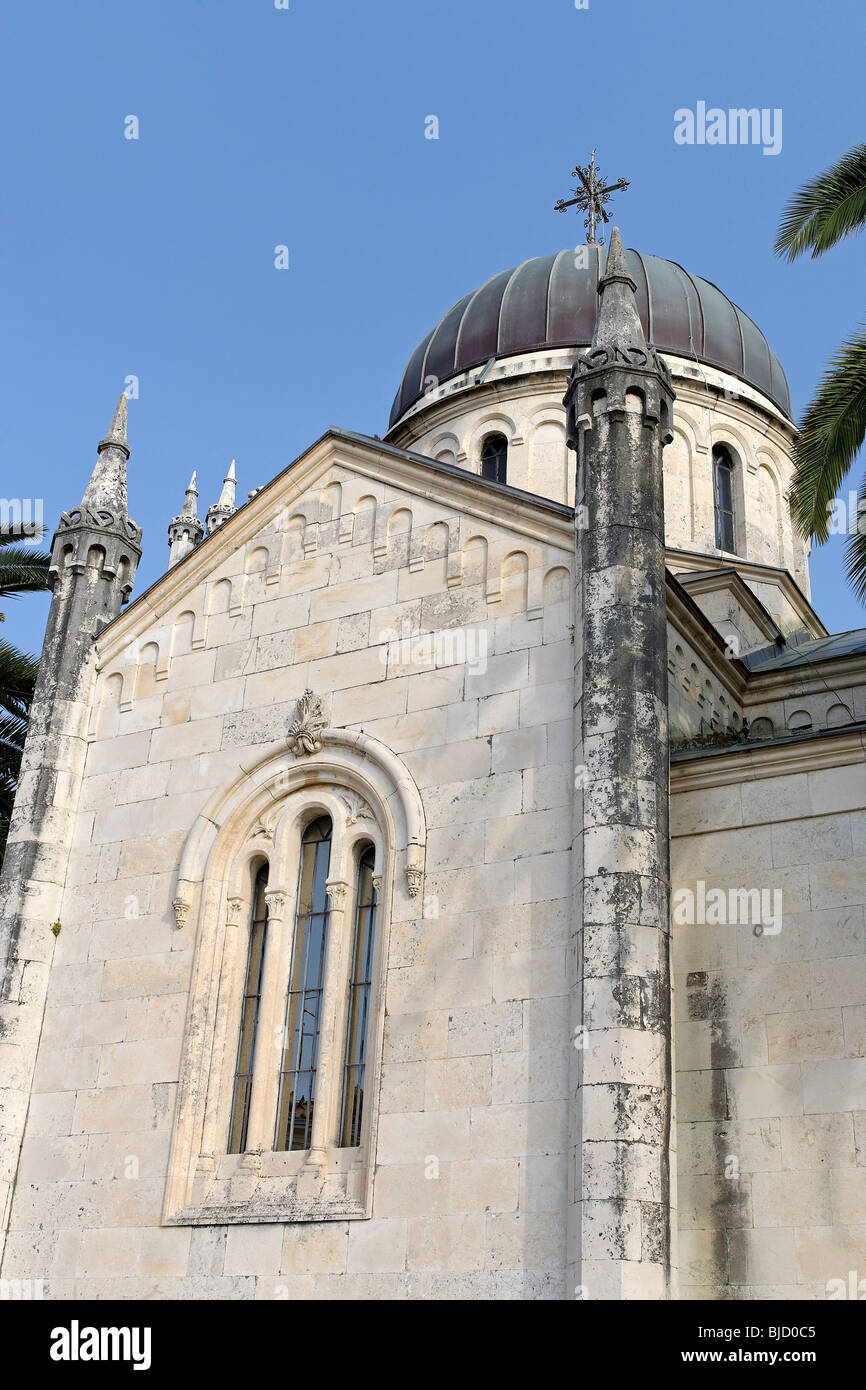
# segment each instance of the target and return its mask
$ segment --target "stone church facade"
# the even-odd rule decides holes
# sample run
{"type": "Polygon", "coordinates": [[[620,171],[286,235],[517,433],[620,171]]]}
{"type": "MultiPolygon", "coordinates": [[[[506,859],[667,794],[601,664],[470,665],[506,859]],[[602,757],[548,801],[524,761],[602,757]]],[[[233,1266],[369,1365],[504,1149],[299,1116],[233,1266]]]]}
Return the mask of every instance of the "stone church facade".
{"type": "Polygon", "coordinates": [[[126,506],[126,400],[123,396],[81,504],[62,517],[53,542],[53,599],[2,884],[2,1279],[43,1281],[51,1298],[490,1298],[827,1298],[866,1258],[866,631],[831,636],[810,604],[807,554],[786,509],[794,432],[783,371],[757,327],[715,287],[669,262],[624,251],[615,232],[606,264],[594,247],[526,262],[461,300],[412,354],[384,441],[333,428],[237,509],[233,467],[204,525],[197,517],[195,476],[170,530],[170,569],[129,605],[142,540],[126,506]]]}

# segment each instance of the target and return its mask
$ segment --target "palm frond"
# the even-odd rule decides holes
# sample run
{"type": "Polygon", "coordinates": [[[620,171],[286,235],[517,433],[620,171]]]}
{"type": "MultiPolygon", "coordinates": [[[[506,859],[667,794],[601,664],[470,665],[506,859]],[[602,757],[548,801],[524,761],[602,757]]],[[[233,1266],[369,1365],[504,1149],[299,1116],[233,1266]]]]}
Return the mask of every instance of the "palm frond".
{"type": "MultiPolygon", "coordinates": [[[[0,865],[5,852],[28,724],[28,712],[38,673],[38,661],[31,655],[20,651],[8,643],[0,640],[0,865]]],[[[4,526],[0,532],[0,595],[11,596],[46,589],[51,555],[21,543],[29,539],[40,539],[45,533],[45,527],[4,526]]]]}
{"type": "Polygon", "coordinates": [[[17,748],[19,752],[23,750],[24,742],[27,731],[27,715],[0,714],[0,744],[17,748]]]}
{"type": "Polygon", "coordinates": [[[46,589],[48,585],[48,572],[51,559],[50,554],[30,548],[8,539],[4,536],[0,542],[0,596],[6,597],[46,589]]]}
{"type": "Polygon", "coordinates": [[[866,329],[840,347],[831,362],[803,419],[795,453],[795,468],[790,493],[791,511],[798,528],[805,537],[812,536],[820,545],[828,539],[832,502],[866,435],[866,329]]]}
{"type": "Polygon", "coordinates": [[[866,604],[866,481],[864,481],[859,494],[858,521],[855,533],[850,535],[846,547],[846,575],[859,599],[866,604]]]}
{"type": "Polygon", "coordinates": [[[0,708],[4,708],[15,715],[25,714],[34,691],[38,669],[38,663],[32,655],[20,651],[7,642],[0,640],[0,708]]]}
{"type": "Polygon", "coordinates": [[[799,188],[785,209],[781,219],[774,250],[781,258],[792,261],[807,251],[815,258],[823,254],[842,239],[866,226],[866,143],[852,148],[835,164],[799,188]]]}

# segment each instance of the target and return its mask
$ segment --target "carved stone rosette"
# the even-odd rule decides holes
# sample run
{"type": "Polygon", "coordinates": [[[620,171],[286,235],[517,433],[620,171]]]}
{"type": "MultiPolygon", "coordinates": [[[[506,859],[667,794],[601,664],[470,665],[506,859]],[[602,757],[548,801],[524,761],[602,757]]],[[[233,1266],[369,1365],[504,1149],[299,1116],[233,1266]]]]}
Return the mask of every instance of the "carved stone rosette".
{"type": "Polygon", "coordinates": [[[295,721],[291,723],[286,742],[296,757],[307,756],[320,752],[323,746],[319,734],[327,725],[320,697],[308,688],[298,701],[295,721]]]}

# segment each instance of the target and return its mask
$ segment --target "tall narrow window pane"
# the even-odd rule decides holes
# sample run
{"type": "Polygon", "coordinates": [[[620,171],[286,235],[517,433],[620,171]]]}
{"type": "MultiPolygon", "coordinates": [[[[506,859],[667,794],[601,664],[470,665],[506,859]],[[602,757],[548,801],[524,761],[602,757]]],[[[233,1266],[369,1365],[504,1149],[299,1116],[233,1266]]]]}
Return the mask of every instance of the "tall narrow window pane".
{"type": "Polygon", "coordinates": [[[315,1099],[322,997],[329,917],[326,884],[329,866],[331,839],[331,823],[329,817],[322,817],[307,828],[302,840],[297,911],[291,963],[275,1142],[276,1150],[304,1150],[309,1148],[315,1099]]]}
{"type": "Polygon", "coordinates": [[[730,553],[735,553],[735,543],[733,488],[733,461],[727,447],[717,444],[712,450],[715,512],[715,542],[717,547],[730,553]]]}
{"type": "Polygon", "coordinates": [[[364,853],[359,861],[357,900],[348,1005],[348,1025],[340,1126],[340,1147],[358,1146],[360,1142],[365,1082],[366,1052],[376,912],[376,895],[373,883],[375,855],[371,846],[364,853]]]}
{"type": "Polygon", "coordinates": [[[502,483],[506,483],[507,463],[507,451],[508,445],[505,436],[500,433],[494,433],[486,436],[483,442],[481,452],[481,473],[482,477],[502,483]]]}
{"type": "Polygon", "coordinates": [[[233,1093],[228,1152],[233,1153],[244,1152],[246,1145],[258,1019],[260,1004],[267,932],[267,907],[264,896],[268,881],[268,872],[266,866],[257,875],[254,888],[252,914],[242,1010],[239,1042],[233,1093]]]}

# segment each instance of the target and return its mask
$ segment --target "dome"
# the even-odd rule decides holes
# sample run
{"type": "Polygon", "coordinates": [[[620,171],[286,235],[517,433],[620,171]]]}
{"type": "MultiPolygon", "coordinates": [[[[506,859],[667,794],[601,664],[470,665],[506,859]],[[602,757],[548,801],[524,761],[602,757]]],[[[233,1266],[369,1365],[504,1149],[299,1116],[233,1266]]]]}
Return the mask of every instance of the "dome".
{"type": "MultiPolygon", "coordinates": [[[[575,249],[528,260],[515,268],[495,274],[478,289],[459,300],[420,343],[409,360],[390,414],[391,428],[420,397],[430,376],[440,382],[489,360],[549,348],[589,346],[596,320],[598,279],[603,271],[598,247],[586,247],[586,268],[577,269],[575,249]]],[[[768,397],[790,419],[790,397],[783,369],[757,325],[712,283],[691,274],[672,261],[627,250],[628,271],[635,283],[638,308],[647,341],[661,351],[707,363],[741,379],[768,397]]]]}

